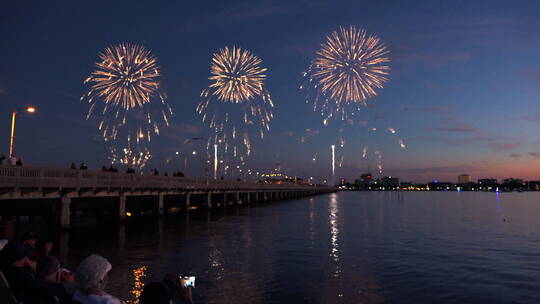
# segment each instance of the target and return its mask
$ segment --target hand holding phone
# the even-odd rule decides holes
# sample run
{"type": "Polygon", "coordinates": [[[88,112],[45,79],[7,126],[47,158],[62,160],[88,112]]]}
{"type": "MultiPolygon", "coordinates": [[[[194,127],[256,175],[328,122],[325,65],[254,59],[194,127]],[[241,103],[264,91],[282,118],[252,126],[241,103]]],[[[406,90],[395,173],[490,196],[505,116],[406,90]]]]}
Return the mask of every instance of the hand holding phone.
{"type": "Polygon", "coordinates": [[[183,287],[195,287],[195,276],[180,276],[180,283],[181,283],[183,287]]]}

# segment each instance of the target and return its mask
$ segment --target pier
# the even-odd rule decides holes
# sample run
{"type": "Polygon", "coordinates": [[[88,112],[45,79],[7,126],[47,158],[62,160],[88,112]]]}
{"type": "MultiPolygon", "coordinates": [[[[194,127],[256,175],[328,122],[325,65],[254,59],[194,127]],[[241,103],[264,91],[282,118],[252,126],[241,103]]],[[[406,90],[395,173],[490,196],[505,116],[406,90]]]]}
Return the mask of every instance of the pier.
{"type": "MultiPolygon", "coordinates": [[[[49,210],[54,214],[60,227],[67,228],[71,225],[74,201],[91,198],[109,198],[105,201],[113,202],[114,217],[120,222],[130,215],[126,210],[132,200],[134,204],[142,198],[152,202],[151,207],[156,215],[162,215],[170,208],[186,211],[193,209],[208,209],[276,200],[290,199],[332,192],[337,189],[328,186],[295,184],[275,184],[222,180],[216,180],[182,177],[146,175],[71,169],[36,167],[0,166],[0,214],[16,215],[28,210],[28,205],[20,201],[31,201],[32,205],[49,210]]],[[[96,208],[102,208],[96,202],[96,208]]],[[[86,200],[87,205],[93,203],[86,200]]]]}

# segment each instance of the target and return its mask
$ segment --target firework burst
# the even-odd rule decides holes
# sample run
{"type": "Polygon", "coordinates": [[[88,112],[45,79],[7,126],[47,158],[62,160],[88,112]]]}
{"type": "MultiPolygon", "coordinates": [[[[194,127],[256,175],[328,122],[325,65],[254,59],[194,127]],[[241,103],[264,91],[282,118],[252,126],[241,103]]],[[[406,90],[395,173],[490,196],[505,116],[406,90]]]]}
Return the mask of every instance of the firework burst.
{"type": "Polygon", "coordinates": [[[270,95],[264,85],[266,68],[261,67],[262,60],[248,51],[237,47],[226,47],[213,55],[211,67],[211,74],[209,78],[212,82],[201,94],[201,100],[197,107],[197,111],[213,131],[212,144],[224,143],[224,152],[232,151],[234,155],[249,156],[252,146],[252,138],[256,136],[262,138],[270,127],[270,122],[273,117],[272,111],[273,103],[270,95]]]}
{"type": "Polygon", "coordinates": [[[307,103],[312,99],[315,112],[319,110],[324,118],[325,126],[331,117],[337,116],[344,120],[348,118],[349,112],[358,110],[360,105],[366,105],[369,98],[377,95],[377,89],[382,89],[384,84],[388,80],[387,76],[390,68],[387,64],[390,60],[387,56],[388,52],[385,45],[381,43],[380,39],[372,34],[368,36],[365,30],[351,26],[347,29],[343,27],[326,37],[326,41],[322,44],[320,49],[304,74],[306,81],[300,88],[308,90],[307,103]]]}
{"type": "Polygon", "coordinates": [[[151,157],[151,153],[147,147],[153,136],[159,134],[161,125],[168,126],[172,111],[164,96],[160,91],[160,70],[156,59],[149,50],[140,45],[130,44],[121,44],[104,49],[99,55],[100,61],[95,64],[95,69],[84,82],[89,88],[88,92],[80,99],[89,103],[87,119],[94,118],[98,120],[98,128],[103,139],[110,143],[111,159],[113,163],[119,163],[135,167],[143,167],[151,157]]]}

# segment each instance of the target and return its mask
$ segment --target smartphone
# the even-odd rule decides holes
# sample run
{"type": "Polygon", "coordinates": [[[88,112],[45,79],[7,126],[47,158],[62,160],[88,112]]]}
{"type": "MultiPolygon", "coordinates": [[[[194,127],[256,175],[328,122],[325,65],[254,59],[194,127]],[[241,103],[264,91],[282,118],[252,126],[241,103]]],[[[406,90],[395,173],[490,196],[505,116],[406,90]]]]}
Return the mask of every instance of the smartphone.
{"type": "Polygon", "coordinates": [[[181,277],[179,278],[184,280],[184,287],[195,287],[195,276],[179,276],[181,277]]]}

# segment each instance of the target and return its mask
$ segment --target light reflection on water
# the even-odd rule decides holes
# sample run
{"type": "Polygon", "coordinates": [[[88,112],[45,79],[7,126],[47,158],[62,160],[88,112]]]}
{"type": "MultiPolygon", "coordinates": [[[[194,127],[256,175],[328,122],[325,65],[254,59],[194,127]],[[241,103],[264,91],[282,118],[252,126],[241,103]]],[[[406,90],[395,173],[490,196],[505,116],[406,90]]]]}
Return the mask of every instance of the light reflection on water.
{"type": "Polygon", "coordinates": [[[144,287],[144,279],[146,275],[147,266],[142,266],[133,270],[133,285],[130,291],[131,297],[132,298],[128,301],[126,301],[130,304],[138,304],[139,302],[139,298],[144,287]]]}
{"type": "Polygon", "coordinates": [[[126,223],[123,229],[111,228],[71,229],[68,249],[65,254],[68,268],[74,269],[83,257],[91,253],[98,253],[107,257],[113,265],[109,280],[111,293],[125,299],[133,299],[141,286],[135,279],[146,282],[161,280],[166,273],[189,274],[198,277],[194,297],[197,303],[473,303],[505,302],[540,303],[537,285],[540,279],[540,195],[536,193],[496,193],[442,192],[406,193],[346,192],[235,209],[167,218],[161,221],[148,220],[126,223]]]}
{"type": "Polygon", "coordinates": [[[338,240],[339,234],[338,219],[339,221],[338,214],[339,210],[337,194],[334,193],[330,195],[329,208],[329,218],[331,238],[331,255],[335,263],[335,267],[334,276],[339,277],[340,270],[339,263],[339,247],[338,240]]]}

